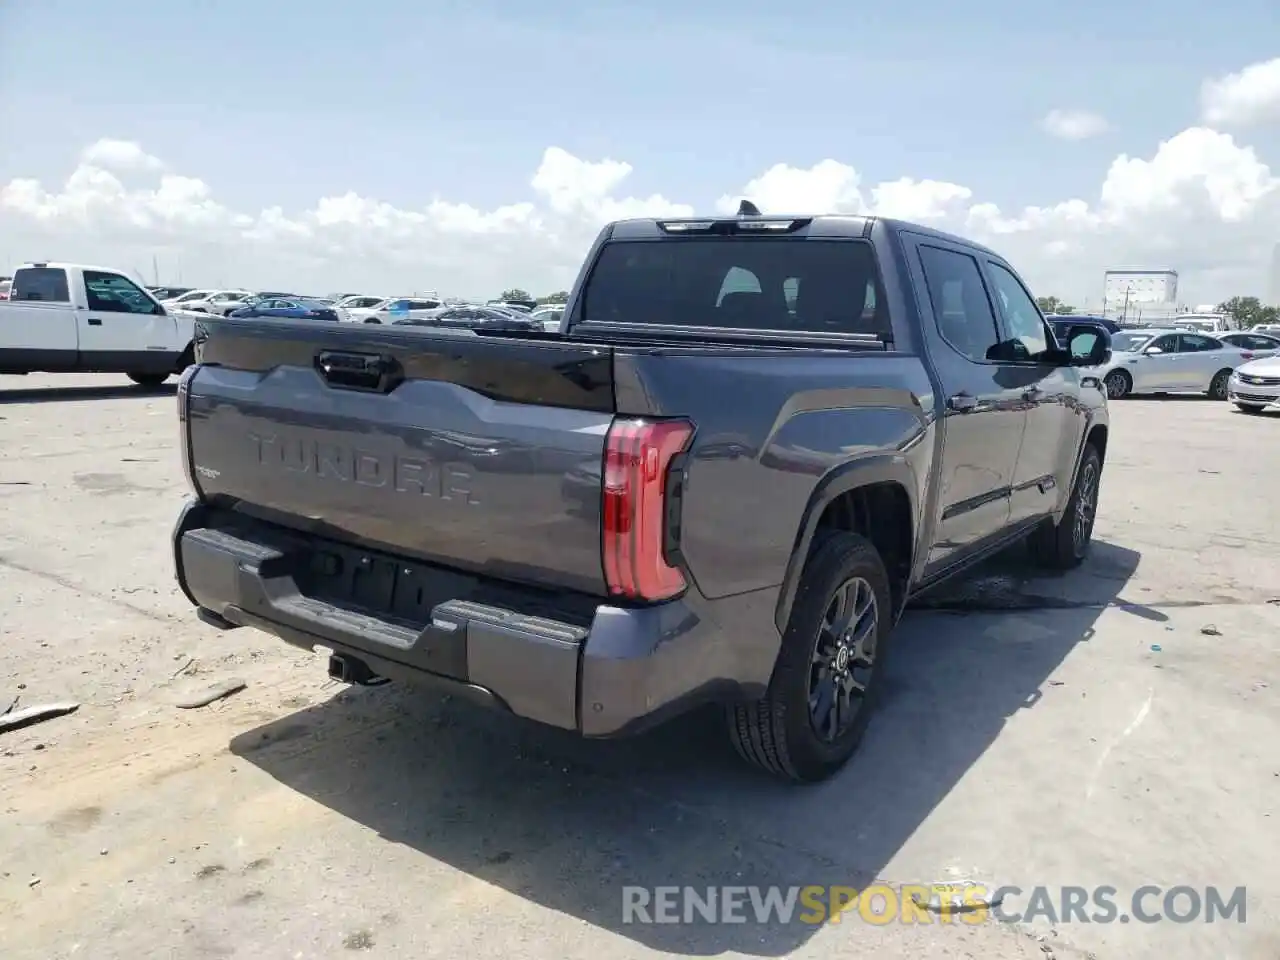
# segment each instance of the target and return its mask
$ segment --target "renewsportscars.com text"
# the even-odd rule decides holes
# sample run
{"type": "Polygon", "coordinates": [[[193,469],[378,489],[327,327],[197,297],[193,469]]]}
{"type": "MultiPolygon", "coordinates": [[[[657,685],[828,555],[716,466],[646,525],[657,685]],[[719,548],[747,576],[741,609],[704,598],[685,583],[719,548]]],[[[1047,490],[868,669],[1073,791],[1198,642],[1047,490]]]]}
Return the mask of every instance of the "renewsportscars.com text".
{"type": "Polygon", "coordinates": [[[700,887],[661,886],[653,887],[628,886],[623,888],[623,922],[635,924],[703,924],[707,923],[806,924],[839,923],[843,918],[878,925],[894,923],[955,923],[975,925],[988,922],[1021,923],[1044,921],[1052,924],[1089,923],[1245,923],[1247,918],[1247,888],[1231,888],[1145,885],[1125,895],[1112,886],[1018,887],[1014,886],[877,884],[860,890],[852,887],[814,885],[785,887],[738,886],[700,887]]]}

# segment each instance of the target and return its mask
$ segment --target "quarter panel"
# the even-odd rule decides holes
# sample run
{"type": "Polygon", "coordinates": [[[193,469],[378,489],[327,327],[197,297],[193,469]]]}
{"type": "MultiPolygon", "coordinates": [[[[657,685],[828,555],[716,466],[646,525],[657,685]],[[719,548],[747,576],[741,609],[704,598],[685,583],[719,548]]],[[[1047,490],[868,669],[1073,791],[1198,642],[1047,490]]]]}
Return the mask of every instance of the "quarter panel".
{"type": "Polygon", "coordinates": [[[901,452],[910,460],[917,487],[911,494],[922,503],[933,454],[933,444],[922,443],[936,413],[933,392],[920,359],[914,355],[836,351],[779,351],[761,356],[758,350],[679,356],[617,358],[631,369],[618,371],[618,398],[620,411],[692,417],[698,427],[689,457],[682,518],[681,550],[700,592],[713,599],[781,584],[786,574],[810,501],[823,478],[841,465],[882,452],[901,452]]]}

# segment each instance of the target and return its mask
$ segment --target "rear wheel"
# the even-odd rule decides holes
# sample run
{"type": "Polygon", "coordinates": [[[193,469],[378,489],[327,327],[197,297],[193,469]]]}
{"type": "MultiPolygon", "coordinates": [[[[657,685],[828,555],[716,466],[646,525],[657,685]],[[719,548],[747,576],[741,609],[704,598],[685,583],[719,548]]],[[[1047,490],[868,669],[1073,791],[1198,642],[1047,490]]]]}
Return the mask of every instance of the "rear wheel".
{"type": "Polygon", "coordinates": [[[1132,388],[1132,380],[1128,373],[1122,370],[1116,370],[1108,374],[1103,381],[1108,398],[1113,399],[1121,399],[1127,396],[1132,388]]]}
{"type": "Polygon", "coordinates": [[[887,640],[894,621],[889,578],[879,553],[867,539],[847,531],[826,534],[811,554],[802,577],[767,696],[756,702],[730,705],[728,712],[729,730],[737,750],[747,760],[773,774],[797,782],[820,782],[843,768],[860,743],[874,708],[887,647],[887,640]]]}
{"type": "Polygon", "coordinates": [[[1079,566],[1088,554],[1095,517],[1102,465],[1100,454],[1092,444],[1087,444],[1085,448],[1072,492],[1062,519],[1056,524],[1046,521],[1032,533],[1028,540],[1032,555],[1037,563],[1049,569],[1066,570],[1079,566]]]}
{"type": "Polygon", "coordinates": [[[141,373],[128,373],[128,378],[140,386],[153,389],[163,384],[168,378],[169,374],[141,373]]]}
{"type": "Polygon", "coordinates": [[[1225,400],[1228,396],[1228,386],[1232,371],[1229,369],[1224,369],[1216,373],[1209,386],[1208,395],[1211,399],[1220,400],[1225,400]]]}

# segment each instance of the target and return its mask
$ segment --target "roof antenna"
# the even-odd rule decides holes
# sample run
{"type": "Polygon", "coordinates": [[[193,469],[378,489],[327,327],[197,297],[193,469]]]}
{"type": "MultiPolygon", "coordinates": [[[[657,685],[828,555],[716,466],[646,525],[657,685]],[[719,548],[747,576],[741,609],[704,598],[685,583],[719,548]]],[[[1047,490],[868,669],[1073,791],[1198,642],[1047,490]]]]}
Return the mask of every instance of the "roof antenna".
{"type": "Polygon", "coordinates": [[[740,203],[737,213],[738,217],[755,216],[761,216],[760,210],[749,200],[743,199],[740,203]]]}

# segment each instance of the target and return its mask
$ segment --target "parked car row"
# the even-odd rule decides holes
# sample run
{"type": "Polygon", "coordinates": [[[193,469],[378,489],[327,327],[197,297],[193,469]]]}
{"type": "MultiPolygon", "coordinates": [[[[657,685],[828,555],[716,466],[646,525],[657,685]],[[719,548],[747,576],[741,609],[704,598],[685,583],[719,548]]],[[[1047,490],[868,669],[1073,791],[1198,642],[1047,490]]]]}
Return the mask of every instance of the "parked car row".
{"type": "Polygon", "coordinates": [[[330,302],[293,297],[256,297],[250,302],[240,304],[238,308],[221,313],[221,315],[236,318],[248,318],[259,317],[289,319],[306,319],[338,323],[341,318],[337,309],[330,302]]]}
{"type": "MultiPolygon", "coordinates": [[[[501,312],[501,317],[477,314],[474,319],[500,319],[519,316],[536,321],[530,329],[558,330],[564,304],[539,305],[535,300],[516,301],[499,299],[482,302],[442,297],[433,291],[392,297],[355,293],[337,293],[322,297],[279,291],[253,291],[243,288],[227,289],[154,286],[146,288],[158,301],[175,310],[220,316],[301,318],[356,323],[381,324],[400,324],[431,320],[447,310],[491,310],[501,312]]],[[[463,315],[454,313],[444,319],[457,319],[463,315]]]]}
{"type": "MultiPolygon", "coordinates": [[[[1125,329],[1110,334],[1111,358],[1107,363],[1088,370],[1103,386],[1110,399],[1120,399],[1131,395],[1182,392],[1202,392],[1213,398],[1267,406],[1261,398],[1238,400],[1243,384],[1252,384],[1252,380],[1243,377],[1265,376],[1255,372],[1254,363],[1269,363],[1280,367],[1280,337],[1248,331],[1234,331],[1215,336],[1177,328],[1165,329],[1125,329]]],[[[1276,385],[1280,387],[1279,371],[1276,375],[1276,385]]]]}
{"type": "Polygon", "coordinates": [[[530,310],[527,304],[483,305],[445,299],[434,294],[395,298],[349,293],[326,297],[309,297],[284,292],[202,288],[144,287],[119,270],[72,263],[40,262],[20,265],[12,278],[4,277],[0,300],[0,374],[43,372],[124,373],[143,386],[157,386],[174,373],[180,372],[193,360],[195,323],[203,316],[291,319],[337,323],[341,321],[414,324],[444,327],[514,331],[558,330],[561,306],[530,310]]]}

